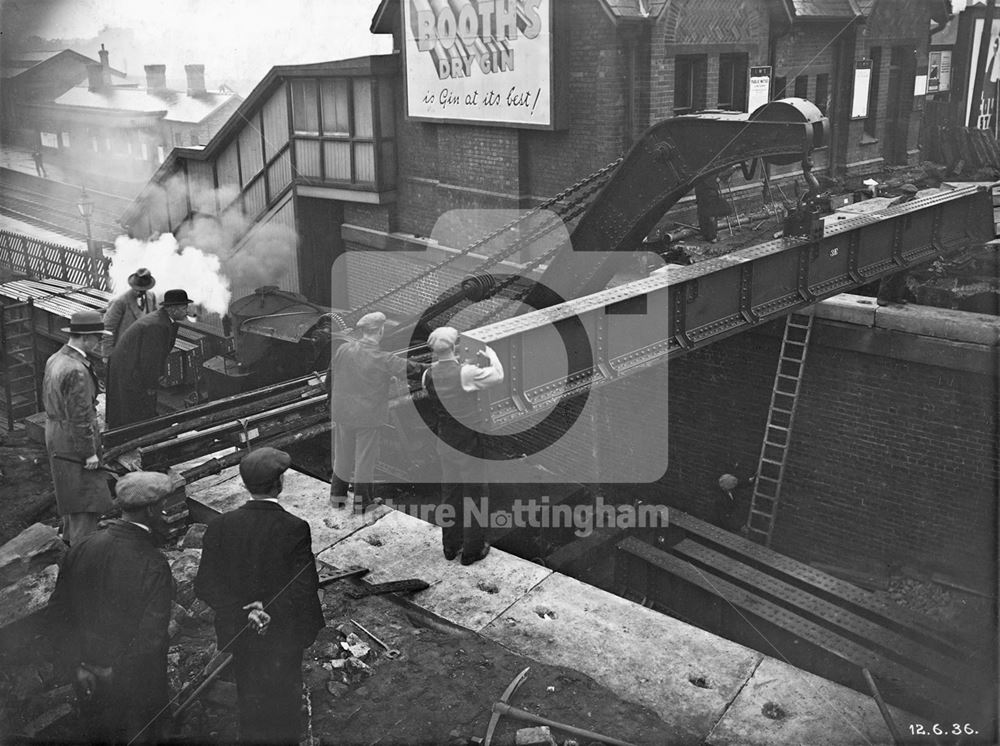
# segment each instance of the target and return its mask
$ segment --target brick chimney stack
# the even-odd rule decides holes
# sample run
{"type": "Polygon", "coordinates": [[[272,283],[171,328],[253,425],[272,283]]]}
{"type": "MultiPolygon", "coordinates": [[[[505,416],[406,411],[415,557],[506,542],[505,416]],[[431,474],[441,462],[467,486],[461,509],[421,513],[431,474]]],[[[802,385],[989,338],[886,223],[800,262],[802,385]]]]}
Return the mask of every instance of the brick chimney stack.
{"type": "Polygon", "coordinates": [[[101,68],[101,86],[105,88],[110,88],[112,83],[111,78],[111,72],[109,62],[109,53],[105,48],[103,42],[99,51],[99,55],[101,68]]]}
{"type": "Polygon", "coordinates": [[[163,63],[156,65],[145,65],[144,68],[146,76],[146,84],[147,90],[154,91],[166,89],[166,67],[163,63]]]}
{"type": "Polygon", "coordinates": [[[206,93],[205,77],[205,68],[204,64],[187,64],[185,69],[187,80],[187,92],[188,96],[202,94],[206,93]]]}
{"type": "Polygon", "coordinates": [[[100,91],[103,87],[103,70],[101,65],[97,63],[87,64],[88,86],[88,90],[93,91],[100,91]]]}

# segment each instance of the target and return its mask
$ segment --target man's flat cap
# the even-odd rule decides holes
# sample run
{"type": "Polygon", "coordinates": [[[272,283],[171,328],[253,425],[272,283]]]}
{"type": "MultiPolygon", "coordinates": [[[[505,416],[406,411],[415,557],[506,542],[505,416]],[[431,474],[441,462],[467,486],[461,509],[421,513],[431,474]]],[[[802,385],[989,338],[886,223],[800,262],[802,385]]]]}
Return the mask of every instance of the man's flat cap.
{"type": "Polygon", "coordinates": [[[135,510],[154,504],[169,494],[173,491],[173,480],[165,474],[154,472],[137,471],[129,473],[119,479],[116,485],[116,497],[120,506],[124,510],[135,510]]]}
{"type": "Polygon", "coordinates": [[[291,466],[291,457],[286,452],[269,447],[263,447],[251,451],[240,461],[240,473],[245,486],[252,492],[258,489],[265,489],[274,483],[276,479],[291,466]]]}
{"type": "Polygon", "coordinates": [[[459,337],[459,333],[455,328],[446,326],[434,329],[430,334],[428,338],[428,345],[434,352],[453,349],[457,343],[459,337]]]}
{"type": "Polygon", "coordinates": [[[359,328],[367,330],[376,330],[385,325],[387,319],[384,313],[378,312],[372,312],[362,316],[358,321],[356,325],[359,328]]]}
{"type": "Polygon", "coordinates": [[[738,478],[731,474],[726,473],[719,478],[718,483],[720,488],[726,491],[733,491],[739,484],[738,478]]]}

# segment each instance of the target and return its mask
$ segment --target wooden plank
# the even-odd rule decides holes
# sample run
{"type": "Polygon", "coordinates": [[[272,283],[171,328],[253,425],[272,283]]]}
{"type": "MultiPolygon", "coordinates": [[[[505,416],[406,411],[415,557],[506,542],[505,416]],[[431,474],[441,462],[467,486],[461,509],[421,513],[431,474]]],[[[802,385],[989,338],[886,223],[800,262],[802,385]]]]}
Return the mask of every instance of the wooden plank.
{"type": "MultiPolygon", "coordinates": [[[[823,651],[842,663],[845,671],[859,672],[863,667],[877,673],[880,681],[890,682],[902,692],[920,699],[929,708],[939,707],[953,695],[958,696],[957,692],[944,690],[940,684],[879,655],[849,639],[741,588],[718,575],[708,572],[635,538],[627,538],[617,545],[620,550],[666,573],[721,599],[724,603],[776,626],[823,651]]],[[[767,639],[762,639],[761,644],[767,645],[767,639]]]]}
{"type": "Polygon", "coordinates": [[[940,651],[953,657],[961,657],[969,646],[968,642],[957,638],[953,630],[946,631],[937,627],[933,621],[901,607],[895,606],[885,608],[876,605],[869,593],[851,584],[819,571],[793,559],[677,510],[670,510],[671,524],[723,548],[728,553],[748,563],[767,567],[769,573],[801,587],[809,588],[813,593],[835,598],[837,602],[850,604],[854,612],[869,618],[883,617],[908,635],[916,635],[940,651]]]}

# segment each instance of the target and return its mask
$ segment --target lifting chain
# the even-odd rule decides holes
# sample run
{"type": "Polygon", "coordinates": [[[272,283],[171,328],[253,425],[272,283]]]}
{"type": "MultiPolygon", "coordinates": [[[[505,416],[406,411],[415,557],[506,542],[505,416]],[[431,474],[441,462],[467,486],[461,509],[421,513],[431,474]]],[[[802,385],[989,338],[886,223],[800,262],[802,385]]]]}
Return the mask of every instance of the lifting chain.
{"type": "MultiPolygon", "coordinates": [[[[589,197],[625,158],[621,157],[536,206],[520,217],[499,228],[437,264],[429,267],[404,283],[389,290],[351,313],[348,317],[352,322],[375,307],[387,298],[397,294],[416,284],[497,237],[499,235],[514,228],[529,218],[572,197],[575,193],[596,181],[601,180],[598,184],[565,204],[564,210],[575,210],[581,201],[589,197]]],[[[487,264],[493,266],[520,249],[527,239],[515,243],[487,264]]],[[[554,220],[551,230],[566,220],[554,220]]]]}

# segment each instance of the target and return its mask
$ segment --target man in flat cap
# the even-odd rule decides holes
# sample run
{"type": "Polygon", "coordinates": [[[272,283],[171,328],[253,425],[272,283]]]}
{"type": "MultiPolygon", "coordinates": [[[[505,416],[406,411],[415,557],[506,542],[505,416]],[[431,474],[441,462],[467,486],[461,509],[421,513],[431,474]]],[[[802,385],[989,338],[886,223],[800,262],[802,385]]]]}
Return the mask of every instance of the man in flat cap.
{"type": "Polygon", "coordinates": [[[442,503],[451,506],[456,520],[441,531],[445,559],[452,560],[461,552],[461,564],[468,565],[483,559],[491,546],[485,542],[485,532],[471,511],[466,499],[477,500],[485,494],[485,477],[482,460],[483,444],[480,433],[478,393],[503,381],[504,369],[494,350],[487,346],[481,351],[488,364],[484,366],[461,362],[456,354],[459,332],[451,327],[439,327],[429,334],[428,344],[435,356],[435,363],[423,374],[423,383],[436,416],[438,441],[437,447],[442,469],[442,503]]]}
{"type": "Polygon", "coordinates": [[[124,333],[134,322],[157,309],[156,295],[152,291],[156,280],[147,268],[140,268],[128,278],[129,290],[113,299],[109,305],[104,317],[104,327],[111,335],[107,340],[102,354],[105,359],[109,358],[115,345],[124,333]]]}
{"type": "Polygon", "coordinates": [[[218,649],[232,651],[238,699],[240,742],[298,743],[301,727],[302,651],[312,644],[325,623],[318,595],[318,579],[308,523],[284,510],[277,501],[283,487],[283,475],[292,461],[287,453],[268,447],[251,450],[240,463],[240,474],[252,499],[239,508],[219,516],[210,523],[204,535],[202,557],[195,583],[195,594],[214,609],[218,649]]]}
{"type": "Polygon", "coordinates": [[[113,506],[105,474],[100,471],[100,438],[97,421],[96,404],[98,382],[88,355],[96,353],[106,333],[100,314],[93,312],[73,313],[69,327],[62,330],[69,333],[69,341],[47,360],[42,386],[43,404],[46,412],[45,439],[54,486],[58,513],[62,517],[63,540],[72,545],[96,528],[101,515],[113,506]]]}
{"type": "Polygon", "coordinates": [[[107,428],[114,428],[155,417],[157,391],[160,377],[164,374],[167,357],[173,347],[177,334],[178,323],[187,316],[192,301],[183,289],[167,290],[157,312],[148,314],[136,321],[121,335],[109,359],[106,418],[107,428]]]}
{"type": "Polygon", "coordinates": [[[94,743],[121,743],[158,742],[163,735],[164,717],[168,712],[167,652],[173,581],[167,560],[156,547],[154,533],[162,527],[162,511],[165,499],[172,490],[172,480],[165,474],[132,471],[117,482],[116,495],[123,519],[92,533],[71,548],[61,567],[48,609],[69,663],[75,670],[75,683],[83,727],[82,740],[94,743]]]}
{"type": "Polygon", "coordinates": [[[380,430],[387,422],[391,380],[405,376],[418,377],[425,366],[379,349],[387,317],[379,311],[361,316],[356,325],[362,336],[343,344],[333,353],[327,384],[330,395],[331,420],[335,423],[334,438],[333,478],[331,484],[331,500],[335,507],[347,505],[347,485],[353,481],[356,497],[360,497],[362,510],[375,502],[374,471],[379,454],[380,430]]]}

